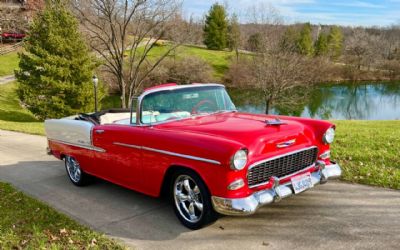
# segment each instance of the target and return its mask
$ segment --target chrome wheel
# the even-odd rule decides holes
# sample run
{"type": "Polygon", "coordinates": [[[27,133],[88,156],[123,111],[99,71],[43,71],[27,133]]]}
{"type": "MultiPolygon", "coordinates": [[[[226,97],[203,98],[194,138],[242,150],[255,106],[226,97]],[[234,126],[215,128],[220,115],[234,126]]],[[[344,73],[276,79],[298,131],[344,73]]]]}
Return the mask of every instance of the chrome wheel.
{"type": "Polygon", "coordinates": [[[179,175],[176,179],[173,188],[175,204],[176,207],[181,216],[187,221],[191,223],[195,223],[201,220],[203,213],[203,199],[199,188],[197,184],[190,176],[186,175],[179,175]]]}
{"type": "Polygon", "coordinates": [[[78,183],[81,179],[82,174],[81,169],[79,164],[73,157],[67,156],[65,158],[65,162],[67,171],[70,178],[74,183],[78,183]]]}

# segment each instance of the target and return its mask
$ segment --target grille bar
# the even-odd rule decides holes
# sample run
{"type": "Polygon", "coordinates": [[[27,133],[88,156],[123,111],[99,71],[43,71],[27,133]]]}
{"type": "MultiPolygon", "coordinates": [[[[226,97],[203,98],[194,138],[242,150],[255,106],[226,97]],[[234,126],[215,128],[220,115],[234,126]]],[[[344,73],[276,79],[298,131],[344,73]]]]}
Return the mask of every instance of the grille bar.
{"type": "Polygon", "coordinates": [[[259,162],[254,165],[250,166],[247,177],[249,186],[254,187],[265,183],[269,181],[272,176],[277,176],[275,177],[281,178],[300,171],[314,164],[317,158],[318,151],[317,147],[314,146],[309,148],[303,149],[286,154],[278,156],[259,162]]]}

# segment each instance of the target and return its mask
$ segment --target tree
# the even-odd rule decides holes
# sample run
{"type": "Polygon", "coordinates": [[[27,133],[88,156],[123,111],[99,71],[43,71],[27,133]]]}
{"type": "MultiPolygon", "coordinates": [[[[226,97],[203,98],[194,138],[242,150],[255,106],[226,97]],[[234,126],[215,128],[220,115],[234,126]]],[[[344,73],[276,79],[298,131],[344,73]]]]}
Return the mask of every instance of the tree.
{"type": "Polygon", "coordinates": [[[249,50],[255,52],[259,50],[260,50],[261,47],[263,42],[262,41],[262,37],[261,33],[258,32],[251,35],[250,35],[247,42],[248,46],[247,46],[249,50]]]}
{"type": "Polygon", "coordinates": [[[297,50],[297,42],[299,39],[300,34],[292,27],[290,25],[285,31],[285,32],[282,37],[279,45],[282,51],[292,52],[296,52],[297,50]]]}
{"type": "Polygon", "coordinates": [[[226,48],[227,42],[227,31],[228,25],[227,16],[225,8],[221,4],[215,3],[210,9],[205,21],[204,32],[204,43],[208,49],[219,50],[226,48]]]}
{"type": "Polygon", "coordinates": [[[330,55],[332,59],[336,60],[341,56],[343,48],[343,35],[339,27],[335,26],[334,26],[330,28],[330,31],[328,37],[328,50],[330,55]]]}
{"type": "Polygon", "coordinates": [[[57,118],[81,112],[92,111],[94,104],[92,78],[94,70],[96,66],[94,58],[89,55],[88,49],[78,30],[78,22],[66,7],[66,2],[59,0],[47,1],[44,11],[37,14],[30,27],[30,33],[24,45],[25,51],[20,56],[19,70],[15,72],[18,82],[18,93],[21,100],[31,112],[41,119],[50,118],[57,118]]]}
{"type": "Polygon", "coordinates": [[[234,14],[231,18],[229,23],[228,30],[228,46],[231,51],[235,51],[236,55],[236,60],[238,60],[239,54],[239,49],[241,37],[240,28],[238,20],[237,15],[234,14]]]}
{"type": "Polygon", "coordinates": [[[317,40],[315,44],[315,55],[318,56],[324,56],[328,54],[328,36],[324,33],[320,33],[317,40]]]}
{"type": "Polygon", "coordinates": [[[83,27],[86,32],[91,47],[99,57],[103,59],[106,70],[114,76],[119,89],[123,108],[129,107],[134,96],[138,94],[147,78],[172,51],[182,44],[190,33],[190,25],[182,20],[179,15],[179,3],[174,0],[146,0],[124,1],[94,0],[77,0],[72,2],[83,27]],[[156,46],[163,46],[163,49],[149,59],[148,55],[156,46]],[[168,41],[160,42],[161,39],[168,39],[168,41]]]}
{"type": "Polygon", "coordinates": [[[286,95],[292,90],[299,87],[304,87],[307,83],[311,83],[313,81],[312,76],[313,72],[310,68],[309,59],[301,55],[295,53],[275,51],[273,52],[269,51],[265,51],[262,53],[258,53],[253,59],[251,66],[251,73],[253,76],[252,84],[262,91],[265,99],[265,113],[268,114],[270,112],[272,105],[278,102],[293,105],[298,103],[300,98],[289,98],[285,100],[279,100],[286,95]]]}
{"type": "Polygon", "coordinates": [[[299,53],[303,55],[310,56],[313,54],[313,45],[312,32],[312,28],[310,23],[306,23],[301,30],[299,38],[297,42],[297,48],[299,53]]]}

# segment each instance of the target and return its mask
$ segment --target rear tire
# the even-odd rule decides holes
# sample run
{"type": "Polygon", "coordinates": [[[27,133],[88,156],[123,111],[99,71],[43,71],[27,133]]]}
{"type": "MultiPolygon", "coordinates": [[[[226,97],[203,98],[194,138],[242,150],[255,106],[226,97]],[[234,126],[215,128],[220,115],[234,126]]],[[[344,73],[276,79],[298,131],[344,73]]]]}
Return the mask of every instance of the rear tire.
{"type": "Polygon", "coordinates": [[[211,200],[211,196],[203,180],[193,171],[182,169],[173,174],[171,186],[171,201],[176,215],[182,224],[188,228],[193,230],[197,230],[210,223],[215,221],[217,219],[217,215],[212,206],[211,200]]]}
{"type": "Polygon", "coordinates": [[[81,168],[78,161],[73,157],[71,156],[65,156],[64,158],[65,166],[67,173],[68,176],[72,183],[77,186],[84,186],[88,184],[90,182],[91,176],[85,173],[81,168]]]}

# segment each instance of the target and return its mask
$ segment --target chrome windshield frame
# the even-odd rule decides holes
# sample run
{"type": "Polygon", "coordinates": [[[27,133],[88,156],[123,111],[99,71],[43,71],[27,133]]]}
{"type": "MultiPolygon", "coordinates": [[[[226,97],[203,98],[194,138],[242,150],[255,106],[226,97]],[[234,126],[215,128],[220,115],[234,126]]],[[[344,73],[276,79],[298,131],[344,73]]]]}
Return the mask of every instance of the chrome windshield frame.
{"type": "MultiPolygon", "coordinates": [[[[224,85],[220,84],[213,83],[209,83],[205,84],[195,83],[196,84],[184,85],[166,86],[153,89],[149,89],[148,91],[144,91],[137,99],[136,114],[136,124],[132,123],[132,118],[131,120],[131,125],[138,126],[150,126],[171,122],[173,122],[185,119],[190,119],[188,118],[184,118],[172,120],[156,122],[147,124],[148,123],[143,123],[141,122],[142,110],[142,103],[144,99],[147,95],[152,94],[157,92],[181,89],[197,88],[202,87],[221,87],[225,89],[226,89],[224,85]]],[[[132,117],[133,107],[133,103],[132,101],[131,112],[131,117],[132,117]]],[[[237,110],[233,110],[231,111],[235,111],[237,110]]]]}

